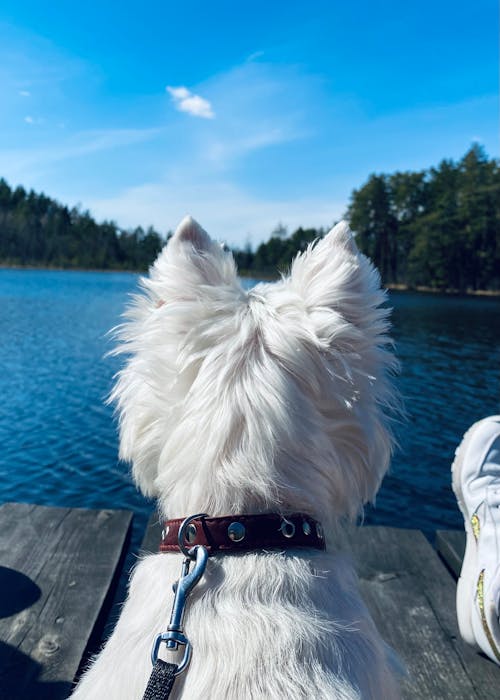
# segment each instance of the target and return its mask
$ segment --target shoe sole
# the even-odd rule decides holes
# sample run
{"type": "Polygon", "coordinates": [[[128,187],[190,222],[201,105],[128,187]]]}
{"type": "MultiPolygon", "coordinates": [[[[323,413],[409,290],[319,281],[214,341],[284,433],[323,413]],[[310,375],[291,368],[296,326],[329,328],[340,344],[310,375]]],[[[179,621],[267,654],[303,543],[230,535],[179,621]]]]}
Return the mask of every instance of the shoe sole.
{"type": "Polygon", "coordinates": [[[475,423],[467,430],[455,452],[455,457],[451,467],[452,477],[452,487],[464,520],[466,536],[466,546],[461,570],[456,589],[456,607],[458,624],[461,636],[469,644],[478,648],[472,626],[472,606],[475,592],[474,587],[474,580],[477,558],[477,543],[473,532],[469,514],[464,501],[461,480],[461,476],[465,455],[472,436],[483,420],[475,423]]]}
{"type": "Polygon", "coordinates": [[[472,438],[480,426],[491,421],[492,417],[488,417],[473,424],[466,432],[455,453],[455,457],[451,468],[452,474],[452,487],[464,520],[466,536],[466,546],[460,576],[457,583],[456,598],[457,619],[460,632],[463,640],[476,648],[480,648],[477,643],[472,624],[472,610],[476,589],[477,567],[477,543],[471,523],[471,516],[465,504],[461,482],[461,475],[465,456],[472,438]]]}

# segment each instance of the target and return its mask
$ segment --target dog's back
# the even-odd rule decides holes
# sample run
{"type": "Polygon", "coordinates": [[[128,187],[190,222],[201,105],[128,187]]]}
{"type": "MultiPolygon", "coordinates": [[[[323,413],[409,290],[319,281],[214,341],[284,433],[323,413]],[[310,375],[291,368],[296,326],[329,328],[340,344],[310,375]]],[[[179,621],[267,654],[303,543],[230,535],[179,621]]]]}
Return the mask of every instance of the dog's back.
{"type": "MultiPolygon", "coordinates": [[[[215,516],[237,513],[306,512],[323,524],[328,551],[293,550],[216,556],[209,561],[206,573],[189,602],[185,628],[195,649],[189,670],[175,682],[173,697],[196,698],[392,698],[398,696],[391,658],[360,599],[351,565],[335,552],[342,520],[353,519],[375,494],[389,463],[392,442],[385,412],[395,400],[388,376],[396,365],[387,335],[388,317],[377,271],[357,250],[346,224],[341,224],[295,260],[290,276],[274,284],[260,284],[247,294],[240,285],[231,254],[223,251],[192,219],[185,220],[160,256],[120,331],[123,351],[131,354],[113,392],[121,418],[121,456],[133,463],[134,478],[145,494],[157,497],[163,516],[173,518],[203,512],[215,516]]],[[[172,601],[171,584],[179,576],[179,556],[161,553],[139,563],[131,584],[130,595],[112,638],[75,693],[77,700],[99,698],[141,699],[151,669],[149,653],[153,638],[167,626],[172,601]]]]}

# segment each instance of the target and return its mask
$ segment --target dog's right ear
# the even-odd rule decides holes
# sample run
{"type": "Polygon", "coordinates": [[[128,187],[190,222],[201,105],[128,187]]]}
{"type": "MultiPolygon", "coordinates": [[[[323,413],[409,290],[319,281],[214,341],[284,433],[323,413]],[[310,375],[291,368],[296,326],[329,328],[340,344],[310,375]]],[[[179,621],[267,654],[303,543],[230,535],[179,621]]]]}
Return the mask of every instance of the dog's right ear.
{"type": "Polygon", "coordinates": [[[386,330],[385,318],[388,313],[378,308],[385,302],[385,293],[381,288],[379,273],[370,261],[358,250],[353,236],[346,222],[339,222],[327,235],[296,258],[291,269],[290,282],[293,289],[302,299],[306,310],[315,323],[318,336],[330,342],[331,325],[332,319],[325,311],[338,313],[345,319],[359,328],[371,327],[378,332],[386,330]]]}
{"type": "Polygon", "coordinates": [[[305,327],[314,334],[324,362],[328,362],[331,384],[321,399],[321,415],[329,417],[329,425],[335,426],[335,411],[342,416],[342,433],[332,432],[334,449],[344,441],[357,448],[345,462],[347,471],[343,471],[339,484],[351,484],[347,490],[356,495],[351,501],[347,500],[340,510],[354,515],[361,504],[373,499],[388,465],[391,452],[391,439],[385,409],[390,413],[398,406],[390,378],[397,369],[392,343],[388,335],[390,310],[385,305],[386,298],[377,269],[358,249],[346,222],[340,222],[322,239],[294,260],[288,285],[306,318],[305,327]]]}

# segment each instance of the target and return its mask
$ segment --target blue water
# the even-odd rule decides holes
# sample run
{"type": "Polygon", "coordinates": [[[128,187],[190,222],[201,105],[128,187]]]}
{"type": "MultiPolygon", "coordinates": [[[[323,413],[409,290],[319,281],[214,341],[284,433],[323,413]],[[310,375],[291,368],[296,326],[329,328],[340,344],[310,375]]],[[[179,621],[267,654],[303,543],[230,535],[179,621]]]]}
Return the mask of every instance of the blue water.
{"type": "MultiPolygon", "coordinates": [[[[137,545],[154,505],[139,494],[130,480],[127,466],[117,461],[117,432],[112,409],[104,403],[121,360],[104,356],[113,346],[106,332],[118,323],[128,295],[137,285],[137,275],[126,273],[0,270],[0,501],[23,501],[60,506],[122,508],[135,512],[134,541],[137,545]]],[[[394,292],[391,297],[396,345],[403,369],[398,384],[406,403],[407,421],[395,427],[400,445],[377,500],[377,508],[369,508],[364,521],[425,530],[463,526],[450,486],[450,465],[456,445],[466,428],[475,420],[492,413],[500,413],[500,299],[465,298],[394,292]]]]}

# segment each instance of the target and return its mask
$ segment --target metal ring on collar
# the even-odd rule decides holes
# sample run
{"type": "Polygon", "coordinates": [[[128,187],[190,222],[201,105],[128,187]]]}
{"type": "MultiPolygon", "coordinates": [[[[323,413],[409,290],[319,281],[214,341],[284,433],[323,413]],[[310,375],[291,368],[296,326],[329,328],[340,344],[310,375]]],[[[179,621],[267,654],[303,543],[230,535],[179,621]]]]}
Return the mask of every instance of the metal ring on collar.
{"type": "Polygon", "coordinates": [[[279,529],[284,537],[289,538],[287,539],[293,538],[295,534],[296,528],[294,523],[283,516],[282,519],[281,525],[279,529]]]}
{"type": "Polygon", "coordinates": [[[188,549],[185,543],[185,537],[186,531],[190,523],[195,519],[209,517],[207,513],[200,513],[186,517],[179,528],[178,533],[178,544],[180,549],[185,556],[194,559],[195,555],[192,545],[188,549]]]}

